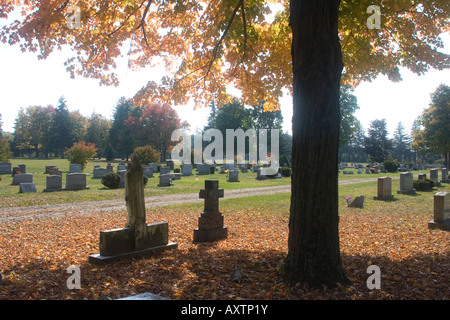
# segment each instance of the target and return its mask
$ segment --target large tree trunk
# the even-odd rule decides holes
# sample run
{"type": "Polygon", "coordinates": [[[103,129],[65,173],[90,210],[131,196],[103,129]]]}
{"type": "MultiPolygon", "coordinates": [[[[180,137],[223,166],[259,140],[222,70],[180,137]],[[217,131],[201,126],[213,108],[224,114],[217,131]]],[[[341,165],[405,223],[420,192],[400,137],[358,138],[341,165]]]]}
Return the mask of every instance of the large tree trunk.
{"type": "Polygon", "coordinates": [[[292,189],[289,226],[288,251],[284,267],[285,280],[290,283],[303,282],[315,287],[323,285],[332,287],[339,283],[348,283],[341,261],[339,244],[338,223],[338,152],[340,119],[339,96],[340,80],[343,64],[337,26],[340,0],[290,0],[290,19],[293,35],[292,49],[293,73],[293,137],[292,156],[293,162],[292,189]]]}

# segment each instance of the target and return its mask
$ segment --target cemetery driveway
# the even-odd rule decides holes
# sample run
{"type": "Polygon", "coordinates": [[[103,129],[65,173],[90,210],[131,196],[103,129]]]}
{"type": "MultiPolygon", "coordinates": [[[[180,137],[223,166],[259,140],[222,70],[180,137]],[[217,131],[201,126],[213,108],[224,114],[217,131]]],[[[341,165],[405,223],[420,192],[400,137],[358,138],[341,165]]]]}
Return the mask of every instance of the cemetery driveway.
{"type": "MultiPolygon", "coordinates": [[[[65,215],[68,214],[86,214],[94,212],[99,212],[115,210],[126,210],[126,204],[124,199],[115,199],[111,200],[94,201],[70,203],[25,207],[4,208],[0,209],[0,222],[5,221],[32,218],[40,218],[65,215]]],[[[145,203],[147,208],[186,203],[203,202],[204,200],[199,198],[199,193],[174,194],[159,196],[151,196],[145,198],[145,203]]],[[[245,197],[257,195],[266,195],[280,193],[290,192],[291,185],[282,185],[280,186],[261,187],[229,190],[225,190],[223,199],[230,199],[240,197],[245,197]]],[[[365,179],[357,179],[343,180],[339,181],[339,185],[351,184],[364,182],[377,181],[378,178],[367,178],[365,179]]]]}

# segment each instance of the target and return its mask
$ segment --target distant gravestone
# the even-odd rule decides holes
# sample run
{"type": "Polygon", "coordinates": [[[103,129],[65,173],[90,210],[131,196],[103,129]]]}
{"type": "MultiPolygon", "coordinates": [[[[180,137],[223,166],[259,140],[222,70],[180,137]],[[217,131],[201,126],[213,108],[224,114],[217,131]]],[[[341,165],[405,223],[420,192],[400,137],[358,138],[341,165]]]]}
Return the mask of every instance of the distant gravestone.
{"type": "Polygon", "coordinates": [[[238,175],[239,175],[239,171],[237,170],[229,170],[228,173],[228,182],[239,182],[238,175]]]}
{"type": "Polygon", "coordinates": [[[428,228],[431,229],[436,229],[436,228],[449,231],[450,229],[450,192],[439,192],[434,195],[434,209],[433,216],[434,214],[433,221],[428,222],[428,228]]]}
{"type": "Polygon", "coordinates": [[[181,172],[182,176],[188,176],[192,175],[193,169],[193,168],[192,164],[182,164],[181,167],[181,172]]]}
{"type": "Polygon", "coordinates": [[[153,170],[152,168],[148,166],[144,166],[143,169],[143,175],[147,177],[148,178],[153,178],[153,170]]]}
{"type": "Polygon", "coordinates": [[[163,187],[170,186],[174,185],[172,183],[172,176],[169,172],[168,174],[160,174],[159,178],[159,182],[158,187],[163,187]]]}
{"type": "Polygon", "coordinates": [[[126,171],[126,166],[123,164],[118,164],[117,169],[117,173],[119,173],[119,171],[126,171]]]}
{"type": "Polygon", "coordinates": [[[194,242],[212,242],[218,240],[227,238],[227,229],[224,225],[224,218],[219,209],[219,198],[224,198],[224,190],[218,188],[219,184],[219,180],[205,180],[205,189],[200,190],[199,197],[204,199],[204,209],[198,220],[198,228],[194,230],[194,242]]]}
{"type": "Polygon", "coordinates": [[[418,179],[421,180],[426,180],[427,176],[426,174],[418,174],[418,179]]]}
{"type": "Polygon", "coordinates": [[[43,173],[47,174],[51,174],[51,170],[58,169],[58,166],[54,165],[46,165],[45,168],[45,172],[43,173]]]}
{"type": "Polygon", "coordinates": [[[82,172],[82,168],[81,164],[70,164],[69,173],[80,173],[82,172]]]}
{"type": "Polygon", "coordinates": [[[107,169],[106,168],[102,168],[99,167],[95,168],[94,167],[93,175],[93,179],[102,179],[105,174],[107,173],[107,169]]]}
{"type": "Polygon", "coordinates": [[[105,264],[113,262],[123,258],[129,258],[151,254],[153,253],[177,248],[177,243],[169,242],[168,235],[168,223],[164,222],[149,224],[146,223],[146,215],[143,180],[143,170],[137,155],[133,154],[131,157],[131,162],[128,166],[126,174],[125,193],[125,199],[127,207],[127,220],[124,228],[100,231],[100,244],[99,242],[100,253],[89,256],[89,262],[95,264],[105,264]]]}
{"type": "Polygon", "coordinates": [[[46,192],[62,191],[62,176],[60,175],[50,175],[46,177],[46,188],[42,191],[46,192]]]}
{"type": "Polygon", "coordinates": [[[439,177],[438,178],[439,174],[438,169],[434,168],[432,169],[430,169],[430,180],[432,180],[433,181],[435,186],[440,186],[439,177]]]}
{"type": "Polygon", "coordinates": [[[161,167],[160,168],[160,175],[162,175],[169,174],[171,169],[169,169],[171,168],[167,166],[163,166],[161,167]]]}
{"type": "Polygon", "coordinates": [[[148,163],[148,165],[151,169],[152,168],[153,173],[159,172],[158,171],[158,165],[155,163],[148,163]]]}
{"type": "Polygon", "coordinates": [[[87,187],[86,180],[86,174],[82,173],[70,173],[66,174],[66,186],[65,190],[72,191],[87,189],[89,189],[89,187],[87,187]]]}
{"type": "Polygon", "coordinates": [[[125,180],[126,170],[121,170],[116,173],[120,176],[120,180],[118,188],[124,188],[125,186],[125,180]]]}
{"type": "Polygon", "coordinates": [[[209,164],[205,164],[201,163],[203,164],[197,164],[197,175],[206,175],[210,174],[210,166],[209,164]]]}
{"type": "Polygon", "coordinates": [[[397,190],[397,194],[414,194],[416,193],[416,189],[413,188],[413,174],[409,172],[404,172],[400,174],[400,190],[397,190]]]}
{"type": "Polygon", "coordinates": [[[110,163],[108,163],[106,168],[107,172],[107,173],[114,172],[114,168],[112,164],[110,163]]]}
{"type": "Polygon", "coordinates": [[[257,175],[256,179],[259,180],[263,180],[267,179],[267,176],[263,173],[266,172],[262,169],[264,168],[258,168],[257,173],[257,175]]]}
{"type": "Polygon", "coordinates": [[[361,208],[363,208],[364,202],[364,196],[362,195],[360,195],[348,203],[348,207],[361,208]]]}
{"type": "Polygon", "coordinates": [[[56,168],[52,168],[49,170],[49,174],[52,175],[57,175],[62,176],[62,171],[58,169],[60,168],[57,167],[56,168]]]}
{"type": "Polygon", "coordinates": [[[34,183],[20,183],[19,190],[20,193],[35,193],[37,192],[36,187],[34,183]]]}
{"type": "Polygon", "coordinates": [[[450,183],[449,172],[450,171],[446,168],[442,168],[441,170],[442,176],[441,182],[444,183],[450,183]]]}
{"type": "Polygon", "coordinates": [[[0,174],[11,174],[12,172],[12,167],[11,163],[7,162],[0,162],[0,174]]]}
{"type": "Polygon", "coordinates": [[[22,173],[26,173],[26,164],[19,164],[18,167],[19,167],[19,171],[22,173]]]}
{"type": "Polygon", "coordinates": [[[15,174],[13,178],[12,185],[20,185],[20,183],[32,183],[33,181],[33,174],[15,174]]]}
{"type": "Polygon", "coordinates": [[[389,200],[393,199],[393,196],[391,192],[391,185],[392,187],[391,178],[389,177],[382,177],[378,179],[377,195],[375,197],[374,195],[374,200],[389,200]]]}
{"type": "Polygon", "coordinates": [[[171,169],[169,170],[174,170],[174,162],[171,160],[166,160],[166,166],[167,166],[171,169]]]}

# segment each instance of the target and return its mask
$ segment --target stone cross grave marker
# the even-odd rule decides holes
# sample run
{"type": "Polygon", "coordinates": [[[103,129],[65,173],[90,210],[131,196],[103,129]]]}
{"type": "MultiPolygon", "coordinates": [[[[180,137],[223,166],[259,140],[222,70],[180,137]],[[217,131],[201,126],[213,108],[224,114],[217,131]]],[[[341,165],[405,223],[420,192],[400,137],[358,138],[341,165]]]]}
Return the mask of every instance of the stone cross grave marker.
{"type": "Polygon", "coordinates": [[[198,219],[198,228],[194,230],[194,242],[212,242],[218,240],[227,238],[227,229],[224,225],[224,218],[219,209],[219,198],[224,198],[224,190],[218,188],[219,184],[219,180],[205,180],[205,189],[199,191],[199,197],[204,199],[204,209],[201,215],[198,219]]]}
{"type": "Polygon", "coordinates": [[[432,221],[428,222],[428,229],[434,229],[438,228],[438,229],[450,231],[450,192],[439,192],[434,195],[434,216],[432,221]]]}
{"type": "Polygon", "coordinates": [[[392,186],[390,177],[382,177],[378,178],[378,183],[377,194],[378,195],[374,196],[374,200],[389,200],[393,199],[393,196],[391,192],[391,186],[392,186]]]}
{"type": "Polygon", "coordinates": [[[400,174],[400,190],[397,190],[397,194],[414,194],[416,193],[416,189],[413,188],[413,174],[409,172],[404,172],[400,174]]]}
{"type": "Polygon", "coordinates": [[[133,154],[127,169],[125,181],[125,199],[127,207],[127,220],[124,228],[100,231],[100,244],[99,242],[100,253],[89,256],[89,262],[95,264],[105,264],[113,262],[122,258],[128,258],[146,255],[170,249],[176,249],[178,245],[168,240],[168,222],[146,224],[146,215],[143,180],[143,169],[141,164],[137,155],[133,154]]]}

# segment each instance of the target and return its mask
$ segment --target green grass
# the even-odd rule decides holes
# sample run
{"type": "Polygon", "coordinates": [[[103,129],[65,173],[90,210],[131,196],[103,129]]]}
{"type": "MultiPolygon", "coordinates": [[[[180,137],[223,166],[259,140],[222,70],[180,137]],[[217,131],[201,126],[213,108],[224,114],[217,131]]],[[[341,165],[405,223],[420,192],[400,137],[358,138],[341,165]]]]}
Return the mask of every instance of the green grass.
{"type": "MultiPolygon", "coordinates": [[[[118,189],[114,190],[108,189],[101,184],[101,179],[92,179],[94,164],[105,168],[108,161],[100,160],[90,160],[83,172],[90,174],[87,178],[87,185],[90,189],[77,191],[43,192],[46,186],[46,177],[44,173],[46,165],[57,165],[63,173],[63,188],[65,184],[65,176],[69,171],[69,161],[65,159],[39,159],[17,158],[11,160],[12,167],[24,162],[27,166],[27,173],[34,173],[34,180],[38,193],[20,194],[18,186],[11,186],[12,179],[11,175],[0,175],[0,208],[11,207],[30,206],[50,204],[70,203],[86,201],[95,201],[113,199],[120,199],[124,197],[124,189],[118,189]]],[[[180,178],[182,179],[173,181],[174,186],[166,187],[158,187],[159,180],[157,172],[149,181],[145,189],[145,196],[153,196],[183,193],[195,193],[204,187],[204,180],[209,179],[219,179],[219,186],[227,190],[236,189],[273,186],[290,184],[290,178],[256,180],[256,173],[239,173],[239,182],[232,183],[227,181],[227,174],[220,174],[216,173],[212,175],[200,175],[197,181],[195,175],[180,178]]],[[[341,186],[339,191],[346,195],[358,196],[350,190],[358,190],[359,194],[367,195],[366,199],[372,198],[376,191],[376,182],[372,182],[368,187],[366,183],[360,189],[358,185],[341,186]]],[[[348,168],[345,170],[352,170],[356,173],[352,175],[344,175],[342,169],[339,175],[340,180],[375,178],[383,176],[389,176],[393,178],[398,178],[400,173],[361,174],[357,174],[355,169],[348,168]]],[[[395,195],[398,188],[399,180],[393,179],[393,185],[392,190],[395,195]]],[[[427,171],[414,171],[415,176],[419,173],[427,173],[427,171]]],[[[118,161],[111,161],[116,168],[118,161]]],[[[345,202],[346,196],[342,196],[340,200],[345,202]]],[[[241,200],[235,200],[237,204],[241,200]]]]}

